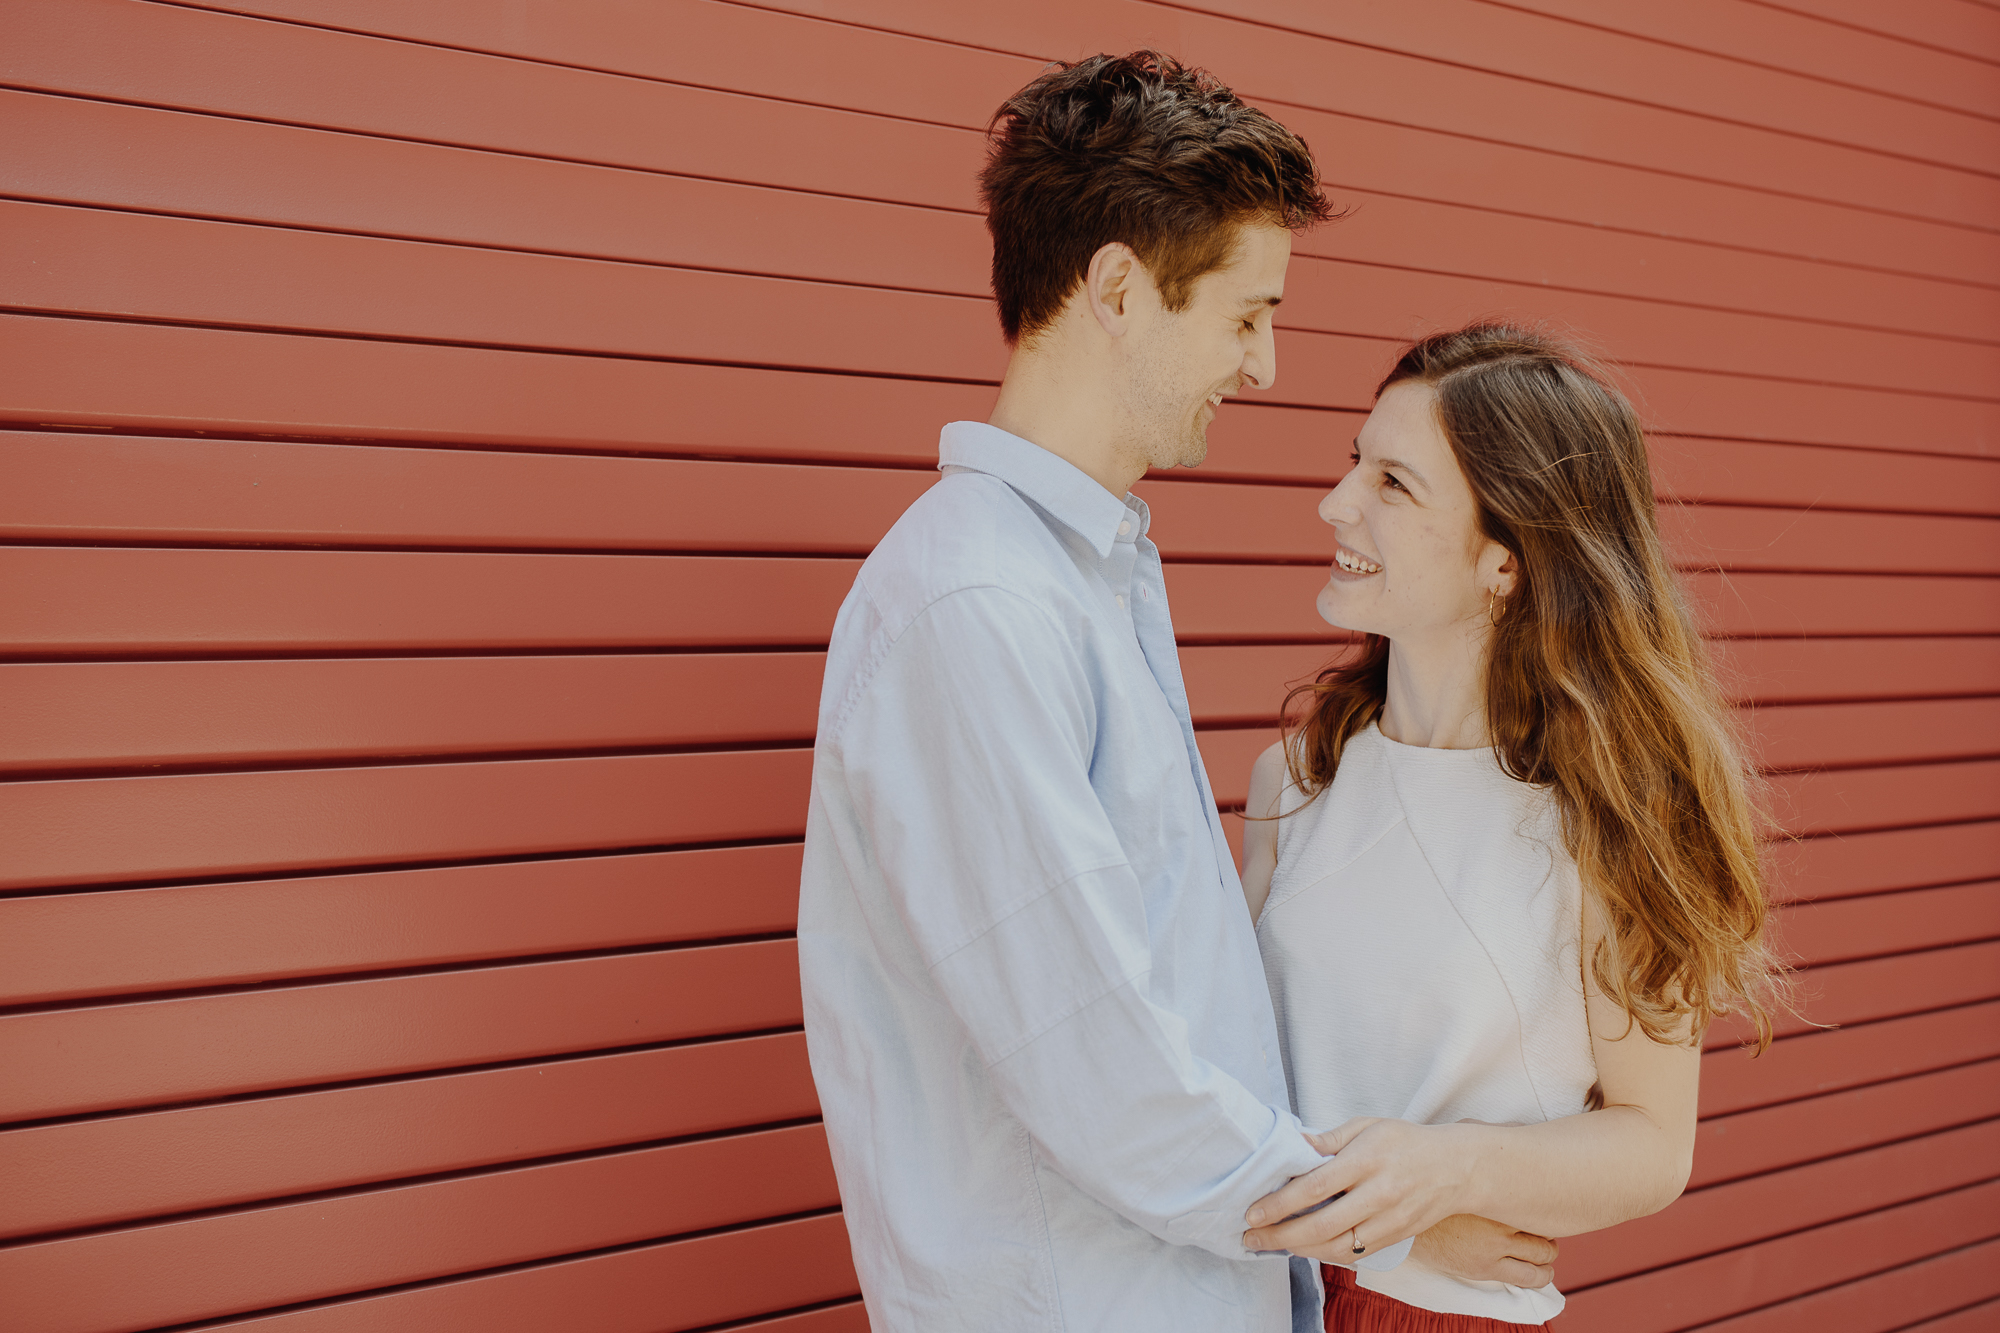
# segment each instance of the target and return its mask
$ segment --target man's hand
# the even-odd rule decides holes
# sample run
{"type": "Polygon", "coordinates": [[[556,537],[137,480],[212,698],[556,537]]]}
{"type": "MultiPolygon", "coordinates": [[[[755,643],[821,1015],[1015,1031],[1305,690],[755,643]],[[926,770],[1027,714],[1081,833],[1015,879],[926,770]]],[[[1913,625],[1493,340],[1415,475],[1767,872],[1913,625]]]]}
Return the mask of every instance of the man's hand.
{"type": "Polygon", "coordinates": [[[1417,1235],[1412,1256],[1427,1265],[1468,1281],[1498,1281],[1525,1288],[1539,1288],[1553,1281],[1558,1247],[1556,1241],[1512,1229],[1500,1223],[1467,1214],[1455,1214],[1417,1235]]]}

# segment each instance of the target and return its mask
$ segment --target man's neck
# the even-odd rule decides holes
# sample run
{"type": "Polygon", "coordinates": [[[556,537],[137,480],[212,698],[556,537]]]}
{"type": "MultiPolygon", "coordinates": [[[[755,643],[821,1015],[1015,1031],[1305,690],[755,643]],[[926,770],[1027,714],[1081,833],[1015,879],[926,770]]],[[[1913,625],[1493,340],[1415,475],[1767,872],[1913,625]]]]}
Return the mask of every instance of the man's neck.
{"type": "Polygon", "coordinates": [[[1015,349],[988,423],[1062,457],[1121,500],[1146,471],[1146,461],[1126,446],[1127,423],[1107,369],[1089,364],[1090,358],[1065,356],[1060,348],[1044,344],[1015,349]]]}

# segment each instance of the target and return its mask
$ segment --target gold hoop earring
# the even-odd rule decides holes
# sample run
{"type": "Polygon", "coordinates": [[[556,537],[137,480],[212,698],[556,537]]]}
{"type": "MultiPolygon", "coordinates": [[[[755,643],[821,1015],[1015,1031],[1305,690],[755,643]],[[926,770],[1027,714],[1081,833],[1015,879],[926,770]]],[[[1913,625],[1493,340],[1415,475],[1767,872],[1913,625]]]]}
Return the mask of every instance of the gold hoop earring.
{"type": "Polygon", "coordinates": [[[1489,589],[1489,625],[1497,629],[1497,601],[1498,595],[1496,589],[1489,589]]]}

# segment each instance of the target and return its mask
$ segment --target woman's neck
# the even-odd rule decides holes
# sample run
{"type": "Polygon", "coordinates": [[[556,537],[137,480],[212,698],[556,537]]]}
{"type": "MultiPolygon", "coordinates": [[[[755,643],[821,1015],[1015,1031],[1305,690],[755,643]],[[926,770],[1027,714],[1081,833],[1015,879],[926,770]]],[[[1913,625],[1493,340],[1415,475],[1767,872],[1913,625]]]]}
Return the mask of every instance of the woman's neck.
{"type": "Polygon", "coordinates": [[[1406,745],[1446,749],[1476,749],[1491,745],[1485,706],[1486,649],[1483,636],[1452,635],[1439,642],[1412,645],[1400,639],[1391,642],[1387,676],[1387,697],[1377,725],[1386,738],[1406,745]]]}

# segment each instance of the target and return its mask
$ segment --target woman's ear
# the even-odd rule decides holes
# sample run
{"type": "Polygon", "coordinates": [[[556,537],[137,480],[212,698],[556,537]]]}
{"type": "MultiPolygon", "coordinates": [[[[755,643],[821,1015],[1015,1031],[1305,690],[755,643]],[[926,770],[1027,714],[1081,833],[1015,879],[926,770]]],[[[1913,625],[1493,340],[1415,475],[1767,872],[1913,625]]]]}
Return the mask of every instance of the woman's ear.
{"type": "Polygon", "coordinates": [[[1483,585],[1495,589],[1502,598],[1512,596],[1518,584],[1519,567],[1518,558],[1513,553],[1497,543],[1489,541],[1480,561],[1483,585]]]}

